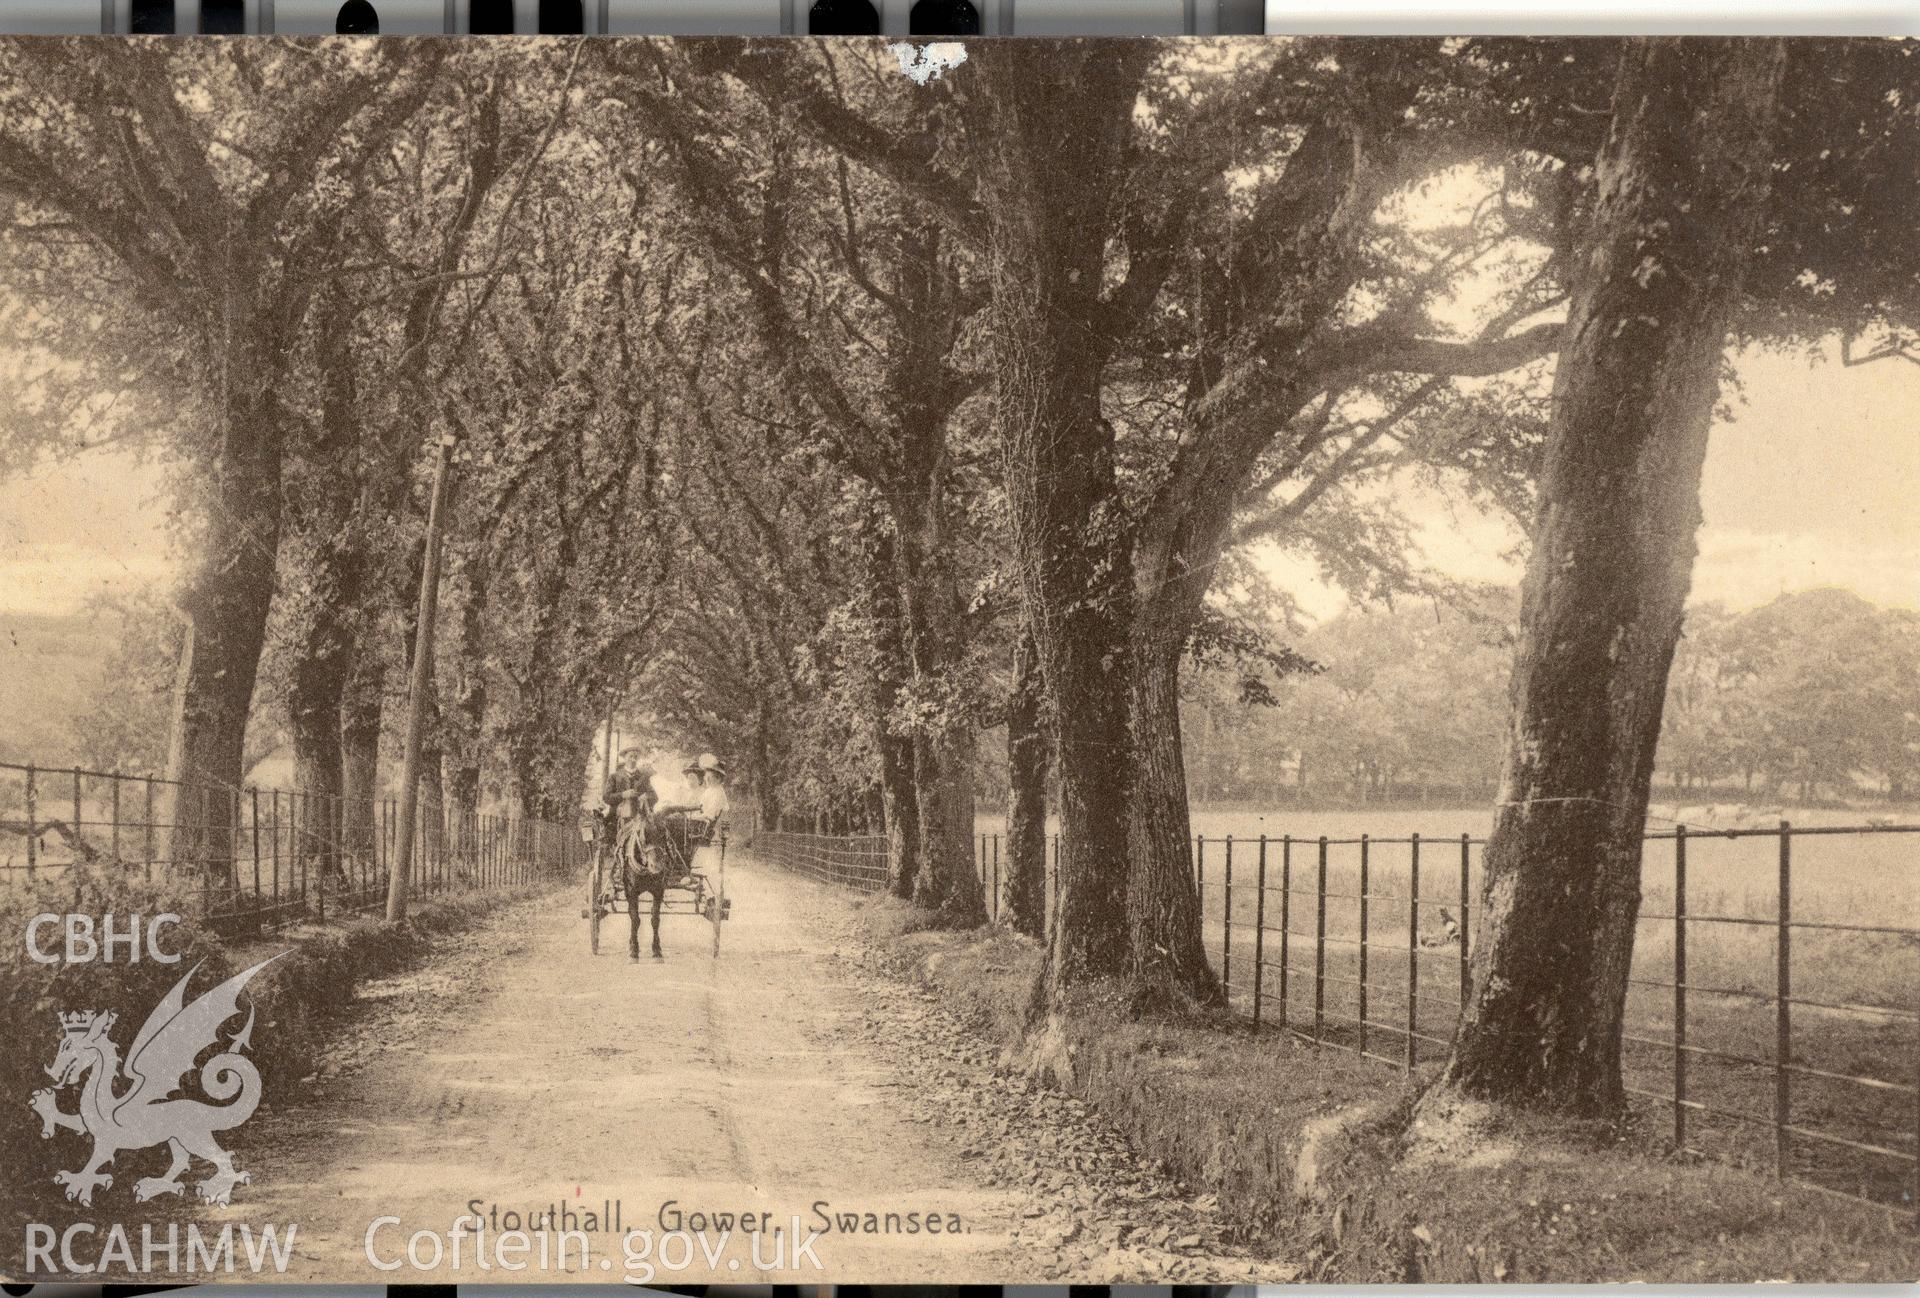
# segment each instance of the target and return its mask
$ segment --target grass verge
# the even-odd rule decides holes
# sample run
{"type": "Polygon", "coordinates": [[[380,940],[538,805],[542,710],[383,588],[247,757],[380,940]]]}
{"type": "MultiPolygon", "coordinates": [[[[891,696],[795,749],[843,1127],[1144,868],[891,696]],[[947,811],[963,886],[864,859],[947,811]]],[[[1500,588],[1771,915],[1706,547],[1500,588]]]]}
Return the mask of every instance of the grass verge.
{"type": "MultiPolygon", "coordinates": [[[[39,964],[28,959],[21,942],[0,983],[0,1033],[14,1048],[0,1053],[0,1093],[17,1116],[0,1123],[0,1239],[0,1271],[17,1277],[23,1271],[25,1227],[31,1221],[61,1231],[75,1222],[110,1219],[128,1224],[183,1219],[194,1210],[190,1201],[176,1196],[135,1203],[131,1188],[137,1176],[165,1168],[164,1150],[128,1150],[112,1164],[114,1183],[98,1192],[91,1207],[68,1201],[53,1180],[54,1171],[81,1166],[90,1144],[85,1137],[62,1131],[43,1139],[40,1121],[27,1112],[26,1097],[49,1082],[44,1070],[61,1042],[60,1013],[76,1010],[115,1011],[113,1035],[123,1048],[168,990],[191,970],[189,1001],[241,969],[287,951],[249,983],[242,1002],[255,1016],[249,1055],[261,1075],[261,1111],[299,1098],[336,1026],[354,1010],[362,984],[401,971],[428,955],[442,936],[472,928],[504,906],[547,893],[553,884],[525,888],[476,890],[418,899],[399,926],[374,917],[348,917],[231,944],[188,918],[164,933],[160,945],[179,962],[138,961],[39,964]]],[[[180,897],[118,873],[77,867],[55,883],[0,893],[0,926],[23,933],[27,917],[42,913],[85,913],[104,929],[105,917],[190,912],[180,897]]],[[[202,1098],[197,1072],[182,1079],[186,1098],[202,1098]]],[[[230,1150],[245,1151],[243,1130],[221,1140],[230,1150]]],[[[59,1103],[70,1112],[75,1102],[69,1090],[59,1103]]]]}
{"type": "MultiPolygon", "coordinates": [[[[1650,1155],[1637,1133],[1580,1131],[1512,1115],[1481,1114],[1468,1135],[1436,1132],[1414,1121],[1414,1102],[1433,1069],[1406,1077],[1372,1062],[1302,1044],[1274,1032],[1251,1035],[1244,1021],[1166,1023],[1132,1018],[1119,994],[1093,991],[1053,1020],[1056,1083],[1100,1108],[1141,1152],[1199,1191],[1214,1193],[1237,1235],[1304,1266],[1306,1278],[1328,1282],[1909,1282],[1920,1276],[1920,1236],[1909,1219],[1735,1168],[1650,1155]]],[[[912,908],[885,897],[864,902],[859,919],[868,942],[904,976],[927,983],[1013,1064],[1024,1048],[1024,1011],[1041,956],[1035,944],[994,928],[966,933],[919,931],[912,908]]]]}

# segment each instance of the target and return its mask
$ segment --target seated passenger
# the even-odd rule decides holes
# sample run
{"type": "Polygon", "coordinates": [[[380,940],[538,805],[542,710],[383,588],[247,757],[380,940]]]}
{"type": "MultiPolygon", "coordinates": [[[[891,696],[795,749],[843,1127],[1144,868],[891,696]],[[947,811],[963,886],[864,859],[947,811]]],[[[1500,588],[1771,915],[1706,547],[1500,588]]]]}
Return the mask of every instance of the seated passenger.
{"type": "Polygon", "coordinates": [[[604,782],[602,801],[609,827],[615,833],[635,818],[643,818],[651,812],[658,798],[653,785],[653,770],[642,762],[642,750],[636,746],[629,746],[621,751],[619,767],[604,782]]]}

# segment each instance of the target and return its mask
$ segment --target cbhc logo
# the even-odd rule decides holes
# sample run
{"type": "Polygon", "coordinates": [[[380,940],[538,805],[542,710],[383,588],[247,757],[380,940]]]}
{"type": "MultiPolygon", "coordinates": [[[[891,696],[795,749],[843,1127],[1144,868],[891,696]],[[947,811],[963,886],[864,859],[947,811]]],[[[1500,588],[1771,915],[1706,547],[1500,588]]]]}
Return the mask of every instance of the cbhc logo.
{"type": "Polygon", "coordinates": [[[27,922],[26,947],[29,959],[40,964],[66,963],[115,962],[115,950],[124,950],[128,962],[137,962],[144,958],[163,964],[179,963],[181,954],[165,954],[158,945],[161,928],[180,922],[180,915],[165,912],[146,921],[138,914],[121,917],[124,923],[117,923],[114,912],[106,912],[97,927],[93,916],[82,913],[67,914],[43,913],[27,922]],[[42,949],[40,942],[42,929],[59,925],[64,931],[64,945],[51,952],[42,949]]]}

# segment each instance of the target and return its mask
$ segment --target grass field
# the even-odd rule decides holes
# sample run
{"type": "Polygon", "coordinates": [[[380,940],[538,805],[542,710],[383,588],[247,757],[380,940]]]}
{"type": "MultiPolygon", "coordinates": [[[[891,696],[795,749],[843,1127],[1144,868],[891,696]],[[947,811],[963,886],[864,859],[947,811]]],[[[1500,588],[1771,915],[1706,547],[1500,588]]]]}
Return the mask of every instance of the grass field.
{"type": "MultiPolygon", "coordinates": [[[[1920,1111],[1920,833],[1796,834],[1791,838],[1786,1015],[1779,1012],[1781,839],[1777,833],[1732,838],[1688,827],[1685,1017],[1676,1017],[1675,841],[1648,842],[1624,1055],[1642,1135],[1738,1163],[1785,1170],[1798,1179],[1883,1202],[1913,1206],[1920,1111]],[[1683,1068],[1684,1132],[1677,1132],[1672,1098],[1683,1068]],[[1784,1030],[1787,1068],[1774,1067],[1784,1030]]],[[[1491,824],[1489,810],[1398,810],[1196,814],[1206,942],[1238,1012],[1253,1015],[1258,951],[1259,1018],[1404,1067],[1411,1031],[1416,1064],[1443,1057],[1458,1013],[1464,948],[1445,930],[1441,909],[1466,920],[1468,950],[1479,928],[1480,843],[1491,824]],[[1412,836],[1421,835],[1418,905],[1412,899],[1412,836]],[[1319,881],[1321,835],[1329,838],[1323,901],[1319,881]],[[1361,880],[1361,835],[1367,835],[1364,925],[1361,880]],[[1470,836],[1463,886],[1461,834],[1470,836]],[[1261,836],[1265,835],[1265,886],[1260,888],[1261,836]]],[[[1789,810],[1795,830],[1859,824],[1862,812],[1789,810]]],[[[1656,808],[1648,831],[1670,834],[1672,808],[1656,808]]],[[[983,817],[978,832],[996,835],[1002,826],[983,817]]]]}

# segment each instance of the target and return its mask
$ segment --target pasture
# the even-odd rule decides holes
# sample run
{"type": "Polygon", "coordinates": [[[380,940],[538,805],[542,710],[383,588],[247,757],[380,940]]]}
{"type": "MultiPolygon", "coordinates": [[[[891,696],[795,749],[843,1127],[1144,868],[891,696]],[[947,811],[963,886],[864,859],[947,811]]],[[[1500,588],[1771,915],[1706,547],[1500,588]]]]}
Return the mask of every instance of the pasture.
{"type": "MultiPolygon", "coordinates": [[[[1800,833],[1864,823],[1863,812],[1790,810],[1783,930],[1781,836],[1753,826],[1735,832],[1687,826],[1684,912],[1675,910],[1677,846],[1670,807],[1655,807],[1645,852],[1642,903],[1628,1003],[1624,1066],[1640,1137],[1887,1203],[1914,1203],[1920,1095],[1920,835],[1878,825],[1863,833],[1800,833]]],[[[1481,853],[1491,811],[1421,809],[1196,813],[1196,856],[1209,954],[1237,1013],[1404,1069],[1443,1058],[1459,1009],[1467,954],[1480,931],[1481,853]],[[1416,901],[1413,837],[1420,836],[1416,901]]],[[[989,872],[1000,823],[982,818],[989,872]]]]}

